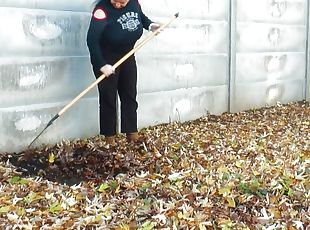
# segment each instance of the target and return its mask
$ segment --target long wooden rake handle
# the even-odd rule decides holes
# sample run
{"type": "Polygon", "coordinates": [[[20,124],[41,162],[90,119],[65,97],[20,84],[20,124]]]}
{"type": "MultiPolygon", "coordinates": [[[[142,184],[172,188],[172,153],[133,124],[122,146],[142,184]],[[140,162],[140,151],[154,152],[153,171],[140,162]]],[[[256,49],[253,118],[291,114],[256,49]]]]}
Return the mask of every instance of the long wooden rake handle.
{"type": "MultiPolygon", "coordinates": [[[[63,108],[51,119],[43,130],[36,137],[29,145],[28,148],[35,142],[38,138],[49,126],[53,124],[53,122],[63,114],[80,99],[86,94],[95,86],[103,80],[103,79],[107,77],[103,74],[98,78],[90,85],[77,96],[69,103],[63,108]]],[[[136,52],[140,49],[155,36],[166,27],[172,23],[179,15],[179,13],[176,13],[169,21],[164,24],[161,25],[157,30],[150,34],[136,46],[113,65],[114,70],[115,69],[119,66],[127,59],[136,52]]]]}

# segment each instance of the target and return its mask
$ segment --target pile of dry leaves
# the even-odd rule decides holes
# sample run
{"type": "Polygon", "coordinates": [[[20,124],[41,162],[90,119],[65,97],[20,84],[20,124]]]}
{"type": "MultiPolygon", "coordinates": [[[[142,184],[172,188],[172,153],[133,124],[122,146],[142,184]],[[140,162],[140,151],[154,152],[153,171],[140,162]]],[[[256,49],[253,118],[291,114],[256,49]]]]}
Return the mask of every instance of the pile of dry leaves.
{"type": "Polygon", "coordinates": [[[99,137],[84,140],[64,141],[56,145],[25,151],[19,154],[0,154],[0,229],[144,229],[292,229],[307,229],[310,223],[310,102],[299,102],[232,114],[212,115],[190,122],[165,124],[141,130],[144,141],[136,145],[126,143],[124,136],[118,135],[118,146],[110,147],[99,137]]]}

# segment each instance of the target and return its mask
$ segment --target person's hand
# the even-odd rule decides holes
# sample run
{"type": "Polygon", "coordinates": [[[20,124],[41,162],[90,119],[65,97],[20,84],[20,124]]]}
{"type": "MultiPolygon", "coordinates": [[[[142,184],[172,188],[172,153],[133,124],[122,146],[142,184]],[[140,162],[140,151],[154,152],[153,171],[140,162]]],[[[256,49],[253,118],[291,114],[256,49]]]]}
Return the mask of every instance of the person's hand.
{"type": "Polygon", "coordinates": [[[115,73],[115,69],[113,68],[114,67],[108,64],[107,64],[105,65],[104,66],[100,68],[100,71],[107,77],[110,75],[115,73]]]}
{"type": "MultiPolygon", "coordinates": [[[[155,32],[158,28],[160,28],[161,25],[158,23],[151,23],[149,27],[149,31],[155,32]]],[[[160,33],[161,31],[162,30],[158,31],[157,30],[156,35],[160,33]]]]}

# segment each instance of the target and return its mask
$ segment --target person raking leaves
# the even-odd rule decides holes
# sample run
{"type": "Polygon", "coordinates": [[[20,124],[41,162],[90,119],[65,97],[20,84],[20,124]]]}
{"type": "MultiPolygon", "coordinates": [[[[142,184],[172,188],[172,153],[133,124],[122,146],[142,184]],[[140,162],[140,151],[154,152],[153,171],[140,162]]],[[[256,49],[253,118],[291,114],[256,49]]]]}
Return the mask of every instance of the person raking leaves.
{"type": "Polygon", "coordinates": [[[138,0],[101,0],[96,2],[87,35],[87,43],[94,74],[97,79],[103,74],[108,77],[98,84],[99,95],[100,131],[100,135],[104,135],[107,144],[116,145],[115,141],[117,121],[117,94],[119,95],[121,112],[120,116],[121,120],[121,133],[125,133],[128,142],[136,142],[139,138],[137,127],[137,112],[138,104],[136,99],[137,93],[137,67],[134,54],[129,58],[118,68],[114,69],[112,64],[133,48],[138,39],[142,36],[143,28],[155,32],[161,25],[150,20],[143,12],[138,0]]]}

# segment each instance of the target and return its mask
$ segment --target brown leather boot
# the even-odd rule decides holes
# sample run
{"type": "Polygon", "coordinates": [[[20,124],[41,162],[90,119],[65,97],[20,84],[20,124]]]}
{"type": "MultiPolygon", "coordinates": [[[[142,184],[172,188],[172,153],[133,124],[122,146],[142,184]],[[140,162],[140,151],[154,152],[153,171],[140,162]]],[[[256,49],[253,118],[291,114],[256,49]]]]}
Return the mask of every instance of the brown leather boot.
{"type": "Polygon", "coordinates": [[[138,132],[134,132],[132,133],[128,133],[126,134],[127,142],[135,143],[136,142],[139,140],[139,136],[138,132]]]}
{"type": "Polygon", "coordinates": [[[105,139],[106,143],[112,146],[115,146],[116,144],[115,139],[115,135],[111,136],[106,136],[105,139]]]}

